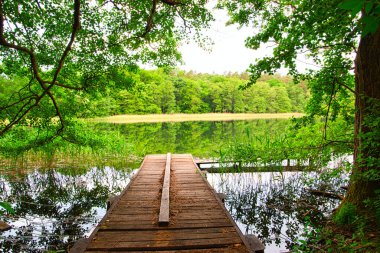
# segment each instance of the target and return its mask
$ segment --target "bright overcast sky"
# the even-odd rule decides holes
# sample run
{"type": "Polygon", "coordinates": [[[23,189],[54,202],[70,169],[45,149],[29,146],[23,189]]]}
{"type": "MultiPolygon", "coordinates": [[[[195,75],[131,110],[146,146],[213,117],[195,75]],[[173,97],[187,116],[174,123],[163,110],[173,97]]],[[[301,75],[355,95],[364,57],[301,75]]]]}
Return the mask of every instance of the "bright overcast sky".
{"type": "MultiPolygon", "coordinates": [[[[228,20],[228,16],[225,10],[212,10],[215,20],[212,24],[210,29],[205,32],[215,44],[211,46],[211,52],[206,51],[199,47],[194,41],[189,44],[185,44],[180,48],[183,58],[184,64],[178,66],[179,68],[187,71],[191,70],[200,73],[213,73],[222,74],[228,72],[242,72],[246,71],[251,63],[255,63],[255,60],[271,54],[272,48],[269,46],[263,46],[258,50],[252,50],[245,47],[245,38],[253,34],[253,29],[244,27],[240,29],[235,25],[225,25],[228,20]]],[[[300,56],[297,63],[299,71],[305,70],[307,68],[315,68],[315,66],[303,63],[311,60],[306,60],[304,56],[300,56]]],[[[286,75],[287,71],[282,69],[278,72],[283,75],[286,75]]]]}
{"type": "Polygon", "coordinates": [[[212,24],[210,29],[205,32],[215,44],[211,46],[211,52],[205,50],[201,48],[194,42],[184,45],[180,48],[183,58],[184,64],[178,68],[188,71],[192,70],[201,73],[215,73],[222,74],[226,72],[244,72],[255,59],[259,56],[263,56],[264,51],[259,52],[247,49],[244,44],[244,41],[248,34],[252,34],[252,30],[247,28],[238,29],[236,25],[225,26],[228,19],[226,12],[222,10],[214,10],[213,12],[215,20],[212,24]]]}

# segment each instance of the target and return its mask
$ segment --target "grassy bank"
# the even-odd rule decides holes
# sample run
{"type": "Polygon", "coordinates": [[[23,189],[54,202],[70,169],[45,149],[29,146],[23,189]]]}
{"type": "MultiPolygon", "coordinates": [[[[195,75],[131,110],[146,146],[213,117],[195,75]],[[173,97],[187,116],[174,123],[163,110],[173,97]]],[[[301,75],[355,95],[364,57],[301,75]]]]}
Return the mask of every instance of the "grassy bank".
{"type": "Polygon", "coordinates": [[[222,121],[243,120],[266,119],[286,119],[294,117],[300,117],[304,115],[303,113],[264,113],[260,114],[254,113],[208,113],[204,114],[160,114],[138,115],[118,115],[106,117],[102,117],[90,119],[87,121],[94,122],[99,122],[120,124],[141,123],[169,122],[175,122],[198,121],[222,121]]]}

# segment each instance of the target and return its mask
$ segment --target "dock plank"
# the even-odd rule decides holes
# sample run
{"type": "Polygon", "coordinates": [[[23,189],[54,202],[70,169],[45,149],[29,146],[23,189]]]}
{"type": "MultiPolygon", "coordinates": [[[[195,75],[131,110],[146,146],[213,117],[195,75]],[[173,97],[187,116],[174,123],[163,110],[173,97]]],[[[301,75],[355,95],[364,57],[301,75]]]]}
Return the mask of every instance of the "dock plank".
{"type": "Polygon", "coordinates": [[[195,164],[191,155],[182,155],[172,154],[170,159],[169,176],[165,179],[165,169],[168,170],[168,157],[164,155],[150,155],[146,156],[137,174],[110,209],[91,235],[85,252],[99,253],[110,252],[188,252],[252,252],[238,228],[211,187],[203,177],[195,164]],[[164,198],[164,209],[170,217],[166,226],[159,226],[159,215],[164,198]]]}
{"type": "Polygon", "coordinates": [[[171,156],[170,152],[167,156],[166,165],[165,164],[164,178],[161,195],[161,200],[159,214],[159,220],[158,222],[160,226],[167,226],[169,223],[169,219],[170,213],[169,215],[170,209],[170,181],[171,161],[171,156]]]}

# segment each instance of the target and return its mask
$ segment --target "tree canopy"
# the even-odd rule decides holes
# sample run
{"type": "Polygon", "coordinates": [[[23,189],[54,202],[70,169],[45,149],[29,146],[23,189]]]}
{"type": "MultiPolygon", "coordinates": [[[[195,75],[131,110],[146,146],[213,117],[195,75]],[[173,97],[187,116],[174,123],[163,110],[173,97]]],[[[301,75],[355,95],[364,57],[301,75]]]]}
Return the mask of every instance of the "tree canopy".
{"type": "Polygon", "coordinates": [[[283,0],[246,0],[242,1],[228,0],[220,0],[219,7],[228,9],[231,18],[230,22],[245,26],[252,27],[252,35],[246,39],[246,46],[255,50],[259,50],[263,43],[271,43],[273,47],[273,52],[271,56],[260,59],[249,67],[250,81],[247,86],[254,85],[259,77],[264,73],[272,74],[282,66],[288,68],[289,74],[300,80],[307,80],[311,91],[311,98],[309,102],[308,111],[310,118],[316,115],[324,117],[327,125],[329,118],[333,120],[340,114],[344,114],[349,124],[355,125],[354,150],[354,165],[347,194],[339,209],[341,216],[347,215],[345,206],[353,206],[367,217],[380,217],[378,208],[369,212],[370,203],[378,203],[380,190],[380,133],[379,115],[380,97],[380,6],[378,0],[322,0],[318,1],[300,0],[291,1],[283,0]],[[297,68],[297,63],[299,54],[304,54],[312,60],[316,68],[305,73],[300,73],[297,68]],[[355,96],[355,112],[350,109],[350,96],[355,96]]]}
{"type": "MultiPolygon", "coordinates": [[[[94,1],[68,0],[62,1],[40,0],[37,1],[0,1],[0,54],[2,75],[10,79],[18,76],[18,82],[12,85],[13,94],[7,98],[0,101],[0,137],[17,124],[27,121],[29,126],[42,127],[46,130],[38,138],[38,142],[45,143],[63,133],[63,129],[69,124],[70,118],[76,111],[76,101],[80,100],[84,91],[88,92],[103,90],[109,83],[109,77],[119,77],[118,66],[127,66],[132,67],[139,63],[153,63],[160,67],[170,65],[181,59],[177,48],[180,41],[194,39],[202,44],[205,38],[200,35],[200,30],[208,25],[212,18],[210,12],[205,8],[206,0],[190,0],[182,1],[162,0],[142,1],[106,0],[94,1]],[[64,107],[62,101],[67,101],[64,107]]],[[[125,80],[124,85],[129,86],[129,81],[125,80]]]]}
{"type": "MultiPolygon", "coordinates": [[[[87,110],[83,109],[78,113],[77,117],[87,117],[104,116],[120,114],[149,114],[156,113],[160,114],[177,113],[242,113],[246,112],[257,113],[303,112],[306,104],[309,93],[304,83],[295,84],[287,77],[276,76],[272,77],[265,76],[254,86],[244,90],[240,89],[246,82],[244,74],[232,73],[224,75],[206,74],[198,74],[176,70],[166,72],[162,69],[154,70],[146,70],[140,69],[133,72],[126,71],[122,81],[129,78],[131,85],[125,89],[122,84],[119,84],[120,80],[113,80],[116,86],[122,87],[116,90],[112,85],[106,92],[89,98],[90,103],[87,102],[87,110]]],[[[3,85],[0,78],[0,90],[3,85]]]]}

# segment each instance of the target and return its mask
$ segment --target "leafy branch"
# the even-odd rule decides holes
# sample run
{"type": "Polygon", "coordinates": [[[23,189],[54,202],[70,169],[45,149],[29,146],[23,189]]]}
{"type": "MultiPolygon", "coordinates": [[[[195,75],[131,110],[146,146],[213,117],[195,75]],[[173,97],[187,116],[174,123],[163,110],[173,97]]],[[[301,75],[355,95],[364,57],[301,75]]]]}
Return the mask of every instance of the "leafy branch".
{"type": "MultiPolygon", "coordinates": [[[[26,100],[29,100],[24,103],[15,115],[5,127],[0,130],[0,136],[4,135],[9,130],[15,125],[19,123],[34,107],[38,106],[41,100],[47,95],[54,106],[56,114],[59,118],[61,127],[56,132],[56,136],[60,135],[65,126],[63,117],[55,97],[51,91],[52,87],[57,84],[56,81],[61,71],[67,56],[72,48],[76,36],[80,28],[80,0],[75,0],[74,7],[74,14],[72,30],[70,39],[57,65],[54,75],[53,80],[51,81],[44,80],[41,76],[39,70],[39,65],[34,50],[21,45],[9,42],[6,40],[4,32],[4,24],[5,18],[3,6],[4,4],[4,0],[0,0],[0,45],[27,54],[30,59],[30,65],[34,76],[44,91],[40,95],[34,94],[20,100],[12,104],[2,107],[4,109],[20,103],[26,100]]],[[[76,88],[61,84],[58,84],[59,87],[75,89],[76,88]]]]}

